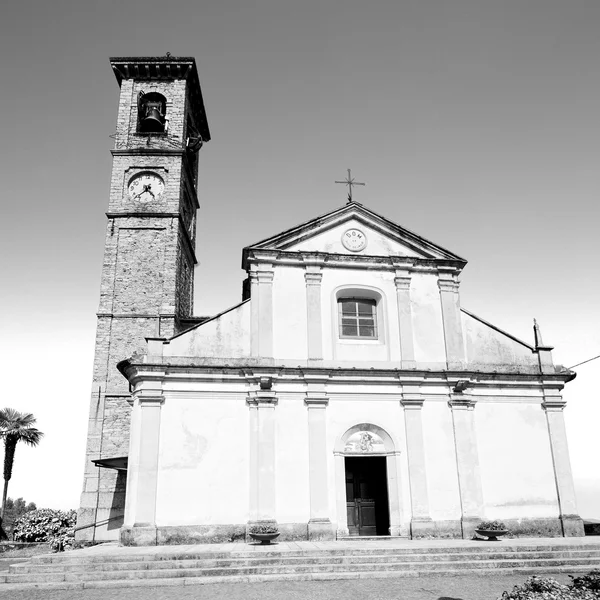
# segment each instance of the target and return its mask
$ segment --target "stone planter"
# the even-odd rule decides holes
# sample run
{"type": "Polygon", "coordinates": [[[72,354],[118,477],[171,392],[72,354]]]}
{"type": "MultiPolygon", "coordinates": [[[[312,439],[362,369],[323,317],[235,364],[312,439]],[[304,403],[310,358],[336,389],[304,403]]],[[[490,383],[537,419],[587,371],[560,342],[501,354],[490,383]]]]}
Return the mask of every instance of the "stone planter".
{"type": "Polygon", "coordinates": [[[487,537],[489,539],[486,541],[500,541],[497,536],[502,536],[507,534],[509,530],[490,530],[476,529],[475,532],[479,535],[483,537],[487,537]]]}
{"type": "Polygon", "coordinates": [[[275,533],[252,533],[248,534],[255,540],[260,541],[261,545],[266,545],[270,544],[272,540],[276,539],[280,534],[279,532],[275,533]]]}

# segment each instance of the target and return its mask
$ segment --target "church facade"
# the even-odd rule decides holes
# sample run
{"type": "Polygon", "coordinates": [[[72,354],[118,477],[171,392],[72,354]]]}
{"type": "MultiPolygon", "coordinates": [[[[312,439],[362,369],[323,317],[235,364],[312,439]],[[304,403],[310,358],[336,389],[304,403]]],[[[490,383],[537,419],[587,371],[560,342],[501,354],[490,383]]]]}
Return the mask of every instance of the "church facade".
{"type": "Polygon", "coordinates": [[[191,307],[195,236],[197,150],[210,139],[194,59],[165,57],[111,59],[121,90],[112,179],[84,487],[78,525],[81,539],[117,539],[132,545],[245,540],[250,524],[276,523],[283,540],[329,540],[348,536],[471,537],[479,521],[499,519],[520,536],[580,536],[584,528],[577,512],[564,423],[562,389],[575,373],[556,365],[536,326],[532,344],[519,340],[461,307],[459,277],[467,261],[354,201],[244,249],[242,264],[248,275],[240,303],[209,319],[193,319],[191,307]]]}

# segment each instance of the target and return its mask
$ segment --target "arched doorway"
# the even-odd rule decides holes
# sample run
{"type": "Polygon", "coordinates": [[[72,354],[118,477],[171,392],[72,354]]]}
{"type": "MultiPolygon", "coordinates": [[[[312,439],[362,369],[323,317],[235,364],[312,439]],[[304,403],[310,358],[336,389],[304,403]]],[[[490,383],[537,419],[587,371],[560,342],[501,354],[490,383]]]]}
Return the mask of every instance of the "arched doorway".
{"type": "Polygon", "coordinates": [[[338,537],[351,536],[370,536],[393,535],[398,536],[402,534],[402,518],[398,453],[390,435],[382,428],[371,423],[362,423],[349,428],[337,441],[335,449],[337,510],[338,522],[337,533],[338,537]]]}

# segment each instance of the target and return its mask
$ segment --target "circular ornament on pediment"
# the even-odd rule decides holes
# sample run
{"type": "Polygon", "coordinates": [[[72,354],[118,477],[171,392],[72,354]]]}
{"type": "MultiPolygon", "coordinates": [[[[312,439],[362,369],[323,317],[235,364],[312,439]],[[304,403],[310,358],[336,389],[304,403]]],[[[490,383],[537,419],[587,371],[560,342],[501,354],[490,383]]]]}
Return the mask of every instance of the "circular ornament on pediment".
{"type": "Polygon", "coordinates": [[[367,240],[366,236],[362,230],[355,228],[350,228],[343,233],[342,238],[342,243],[345,248],[353,252],[358,252],[366,248],[367,244],[367,240]]]}

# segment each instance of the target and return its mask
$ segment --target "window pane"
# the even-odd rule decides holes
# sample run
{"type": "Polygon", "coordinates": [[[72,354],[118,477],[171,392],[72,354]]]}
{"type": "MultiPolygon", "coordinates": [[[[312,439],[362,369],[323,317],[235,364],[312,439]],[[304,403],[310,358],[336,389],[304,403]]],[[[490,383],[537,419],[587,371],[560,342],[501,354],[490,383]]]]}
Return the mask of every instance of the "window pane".
{"type": "Polygon", "coordinates": [[[357,336],[358,334],[357,328],[356,324],[343,324],[342,327],[342,335],[345,336],[357,336]]]}
{"type": "Polygon", "coordinates": [[[375,330],[373,326],[363,326],[361,323],[360,330],[360,337],[375,337],[375,330]]]}
{"type": "Polygon", "coordinates": [[[342,310],[342,314],[345,315],[355,315],[357,314],[356,303],[355,301],[350,301],[346,300],[341,302],[342,310]]]}
{"type": "Polygon", "coordinates": [[[373,303],[365,301],[358,301],[357,303],[358,307],[358,311],[359,315],[363,316],[366,315],[372,315],[373,313],[373,307],[374,309],[373,303]]]}
{"type": "Polygon", "coordinates": [[[359,325],[361,329],[364,327],[374,327],[375,323],[373,318],[360,318],[359,321],[359,325]]]}

